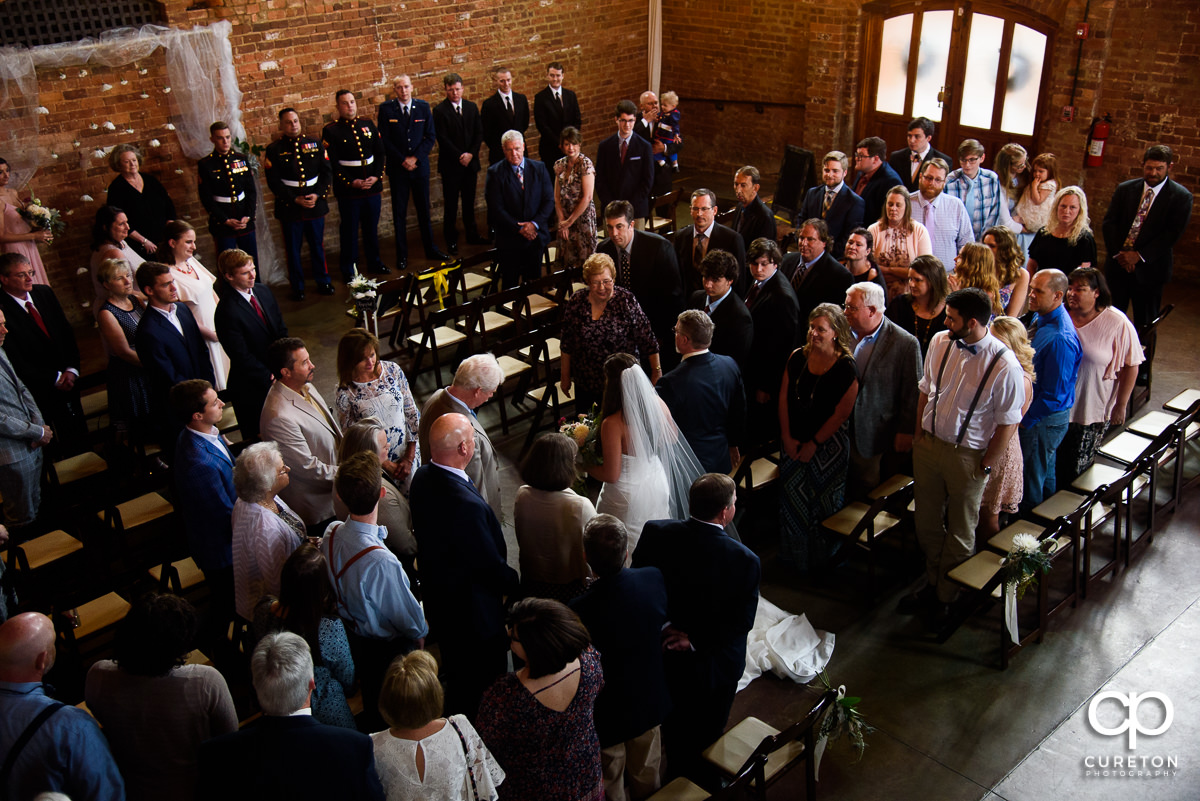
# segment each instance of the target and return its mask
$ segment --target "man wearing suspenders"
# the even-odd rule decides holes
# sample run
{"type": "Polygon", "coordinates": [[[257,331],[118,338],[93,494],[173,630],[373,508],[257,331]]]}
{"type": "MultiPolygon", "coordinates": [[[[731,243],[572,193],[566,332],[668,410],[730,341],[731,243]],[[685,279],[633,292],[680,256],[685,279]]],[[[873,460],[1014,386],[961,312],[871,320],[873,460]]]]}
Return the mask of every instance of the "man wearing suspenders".
{"type": "Polygon", "coordinates": [[[1014,354],[988,332],[992,301],[981,290],[971,288],[953,292],[946,300],[946,331],[936,334],[930,345],[919,387],[914,453],[915,522],[918,541],[926,559],[927,586],[902,601],[900,612],[933,611],[933,623],[939,628],[945,621],[958,590],[947,578],[948,571],[974,554],[981,496],[993,467],[1001,459],[1020,422],[1024,395],[1022,370],[1014,354]]]}

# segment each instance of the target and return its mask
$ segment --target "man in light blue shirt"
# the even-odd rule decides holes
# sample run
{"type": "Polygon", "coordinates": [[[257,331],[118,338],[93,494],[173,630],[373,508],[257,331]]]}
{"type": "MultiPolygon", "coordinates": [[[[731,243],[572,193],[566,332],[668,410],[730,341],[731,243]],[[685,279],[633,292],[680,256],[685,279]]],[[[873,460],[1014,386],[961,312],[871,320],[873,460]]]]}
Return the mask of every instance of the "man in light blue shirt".
{"type": "Polygon", "coordinates": [[[13,763],[5,786],[0,786],[0,797],[15,799],[32,798],[42,791],[54,791],[66,794],[76,801],[125,801],[124,783],[99,726],[90,715],[71,706],[58,703],[48,696],[43,677],[53,666],[56,656],[54,626],[44,614],[30,612],[17,615],[0,626],[0,728],[0,763],[13,763]]]}
{"type": "Polygon", "coordinates": [[[962,201],[944,191],[950,166],[940,159],[934,158],[922,164],[919,180],[919,189],[911,194],[913,219],[924,224],[930,235],[933,255],[939,259],[949,272],[953,271],[955,257],[965,243],[976,241],[970,218],[962,201]]]}
{"type": "Polygon", "coordinates": [[[407,576],[399,560],[383,543],[388,529],[377,524],[378,503],[383,494],[381,465],[375,453],[361,452],[340,463],[335,480],[335,491],[349,510],[347,522],[330,524],[322,539],[320,549],[327,561],[329,574],[336,594],[339,615],[345,622],[362,685],[364,708],[362,726],[371,725],[372,731],[384,725],[378,717],[378,697],[384,674],[393,657],[423,646],[428,629],[423,612],[412,593],[407,576]]]}

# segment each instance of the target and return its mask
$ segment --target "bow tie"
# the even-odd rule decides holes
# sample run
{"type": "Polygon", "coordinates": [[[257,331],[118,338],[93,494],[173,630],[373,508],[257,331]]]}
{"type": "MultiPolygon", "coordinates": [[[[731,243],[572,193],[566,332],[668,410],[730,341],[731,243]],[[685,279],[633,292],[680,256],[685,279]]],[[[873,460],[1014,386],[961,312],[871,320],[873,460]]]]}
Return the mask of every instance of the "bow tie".
{"type": "Polygon", "coordinates": [[[955,340],[955,345],[959,348],[968,351],[971,355],[975,355],[978,351],[978,347],[976,345],[968,344],[960,340],[955,340]]]}

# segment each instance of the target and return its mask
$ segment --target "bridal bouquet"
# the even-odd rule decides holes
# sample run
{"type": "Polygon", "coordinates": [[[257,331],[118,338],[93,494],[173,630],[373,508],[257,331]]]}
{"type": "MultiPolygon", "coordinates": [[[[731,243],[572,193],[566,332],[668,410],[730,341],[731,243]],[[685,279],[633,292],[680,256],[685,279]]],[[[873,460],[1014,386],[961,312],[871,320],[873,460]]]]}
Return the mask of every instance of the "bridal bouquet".
{"type": "Polygon", "coordinates": [[[18,213],[30,226],[34,231],[50,230],[52,234],[57,235],[63,233],[67,227],[58,210],[46,207],[42,202],[35,197],[31,197],[26,205],[18,209],[18,213]]]}
{"type": "Polygon", "coordinates": [[[599,417],[597,407],[594,405],[588,414],[579,414],[575,420],[568,421],[565,417],[560,419],[559,432],[574,440],[578,446],[580,455],[585,466],[595,466],[604,464],[599,441],[599,417]]]}

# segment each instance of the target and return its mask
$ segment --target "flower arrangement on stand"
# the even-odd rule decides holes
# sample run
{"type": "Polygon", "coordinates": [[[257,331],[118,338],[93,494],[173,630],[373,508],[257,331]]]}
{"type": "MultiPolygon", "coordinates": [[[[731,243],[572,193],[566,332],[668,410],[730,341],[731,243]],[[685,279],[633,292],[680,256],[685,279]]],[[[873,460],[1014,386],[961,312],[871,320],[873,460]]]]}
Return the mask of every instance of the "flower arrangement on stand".
{"type": "MultiPolygon", "coordinates": [[[[575,419],[559,418],[559,432],[575,441],[579,450],[579,460],[583,467],[588,467],[602,465],[604,461],[599,441],[599,415],[597,407],[594,403],[588,413],[579,413],[575,419]]],[[[586,473],[577,470],[577,480],[572,487],[577,493],[586,497],[586,473]]]]}
{"type": "Polygon", "coordinates": [[[1026,590],[1051,568],[1051,554],[1057,543],[1053,538],[1041,541],[1033,535],[1021,533],[1014,536],[1012,547],[1001,563],[1000,572],[1004,588],[1005,600],[1005,619],[1010,637],[1015,644],[1020,642],[1018,630],[1017,601],[1024,596],[1026,590]]]}
{"type": "Polygon", "coordinates": [[[67,226],[58,209],[49,208],[35,197],[30,197],[25,206],[18,209],[18,213],[30,226],[33,231],[49,230],[54,237],[64,232],[67,226]]]}
{"type": "Polygon", "coordinates": [[[376,315],[378,303],[378,289],[380,282],[362,275],[355,270],[354,274],[348,284],[349,294],[354,304],[354,316],[363,321],[364,327],[370,332],[377,335],[378,327],[376,315]]]}

